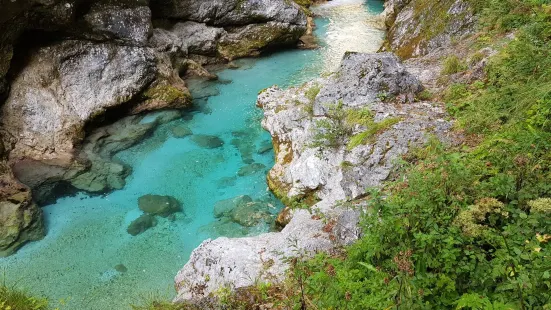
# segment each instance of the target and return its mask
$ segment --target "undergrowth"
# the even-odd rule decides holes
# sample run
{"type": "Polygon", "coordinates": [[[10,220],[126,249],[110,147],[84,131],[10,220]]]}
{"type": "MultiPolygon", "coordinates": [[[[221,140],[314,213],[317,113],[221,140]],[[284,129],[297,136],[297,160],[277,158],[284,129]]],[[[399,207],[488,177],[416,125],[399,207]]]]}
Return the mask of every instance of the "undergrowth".
{"type": "Polygon", "coordinates": [[[0,310],[48,310],[48,302],[46,299],[34,297],[19,289],[15,287],[9,286],[5,284],[0,285],[0,310]]]}

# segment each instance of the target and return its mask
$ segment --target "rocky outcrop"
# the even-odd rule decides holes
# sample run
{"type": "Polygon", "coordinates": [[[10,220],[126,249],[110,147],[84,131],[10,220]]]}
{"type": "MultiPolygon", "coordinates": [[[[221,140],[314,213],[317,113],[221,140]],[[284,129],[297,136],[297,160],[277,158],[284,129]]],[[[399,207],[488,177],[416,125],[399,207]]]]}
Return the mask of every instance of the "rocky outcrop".
{"type": "MultiPolygon", "coordinates": [[[[41,239],[44,235],[44,229],[41,209],[33,202],[29,188],[20,183],[14,178],[9,169],[5,164],[0,162],[0,257],[6,256],[13,253],[26,242],[41,239]]],[[[2,155],[0,149],[0,156],[2,155]]]]}
{"type": "MultiPolygon", "coordinates": [[[[114,153],[132,145],[152,131],[162,120],[142,124],[138,116],[100,130],[91,130],[106,115],[111,119],[152,110],[188,107],[192,98],[182,76],[191,73],[214,78],[200,64],[230,60],[239,57],[254,55],[273,46],[295,44],[306,29],[306,16],[297,4],[284,0],[206,1],[192,0],[123,0],[119,1],[107,0],[0,0],[0,125],[3,153],[1,177],[16,185],[13,175],[30,187],[35,200],[44,203],[56,195],[56,188],[62,186],[98,193],[123,187],[130,169],[112,158],[114,153]]],[[[41,214],[29,197],[12,199],[11,194],[0,197],[1,224],[9,223],[9,235],[0,233],[0,248],[16,248],[18,244],[42,234],[42,227],[37,219],[41,214]],[[12,220],[24,213],[27,223],[14,225],[12,220]]],[[[214,148],[220,145],[217,141],[211,141],[214,148]]]]}
{"type": "Polygon", "coordinates": [[[340,69],[332,75],[309,82],[301,86],[283,90],[275,86],[259,94],[258,105],[264,109],[263,126],[271,133],[277,160],[268,177],[271,189],[288,203],[299,203],[318,201],[309,211],[301,209],[290,211],[281,222],[289,222],[280,233],[269,233],[256,237],[232,239],[220,238],[203,242],[192,254],[190,260],[178,274],[175,279],[179,300],[205,297],[222,287],[235,288],[252,285],[260,281],[279,281],[284,277],[288,258],[320,251],[328,251],[356,240],[361,233],[358,224],[361,205],[341,205],[339,201],[347,201],[363,197],[367,188],[379,185],[389,177],[397,160],[412,147],[423,145],[431,134],[445,140],[451,126],[441,108],[430,102],[416,101],[416,94],[423,89],[417,78],[409,73],[394,54],[364,54],[348,53],[343,59],[340,69]]]}
{"type": "Polygon", "coordinates": [[[386,22],[389,29],[384,48],[388,51],[392,51],[403,58],[422,56],[441,47],[450,45],[454,41],[473,33],[476,22],[476,17],[471,6],[468,1],[460,0],[428,1],[394,0],[385,2],[385,10],[386,22]]]}
{"type": "Polygon", "coordinates": [[[17,140],[10,156],[27,157],[35,157],[38,153],[45,159],[69,157],[84,135],[84,125],[92,118],[110,108],[116,107],[132,98],[154,80],[156,71],[154,55],[150,51],[133,47],[98,44],[80,41],[67,41],[62,43],[42,48],[33,53],[26,66],[13,81],[9,97],[2,108],[1,127],[17,140]]]}

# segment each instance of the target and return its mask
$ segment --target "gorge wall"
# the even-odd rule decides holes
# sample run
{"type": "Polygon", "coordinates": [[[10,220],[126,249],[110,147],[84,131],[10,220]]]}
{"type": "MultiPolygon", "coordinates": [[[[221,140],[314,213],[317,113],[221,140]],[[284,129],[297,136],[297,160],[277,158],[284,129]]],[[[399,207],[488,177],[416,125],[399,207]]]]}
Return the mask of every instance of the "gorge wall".
{"type": "Polygon", "coordinates": [[[240,57],[257,55],[266,49],[296,44],[307,29],[307,19],[303,9],[293,2],[282,0],[242,1],[204,1],[176,0],[130,1],[90,0],[50,1],[36,0],[16,1],[2,0],[0,18],[0,123],[0,256],[11,254],[26,241],[40,239],[44,233],[40,208],[34,202],[45,203],[54,197],[58,186],[98,193],[124,187],[124,179],[130,172],[125,165],[110,158],[116,151],[129,147],[149,133],[155,124],[142,125],[137,118],[127,120],[127,136],[113,138],[114,129],[94,130],[98,125],[128,115],[134,115],[151,110],[188,107],[192,99],[183,77],[187,75],[197,75],[215,79],[202,65],[227,62],[240,57]]]}

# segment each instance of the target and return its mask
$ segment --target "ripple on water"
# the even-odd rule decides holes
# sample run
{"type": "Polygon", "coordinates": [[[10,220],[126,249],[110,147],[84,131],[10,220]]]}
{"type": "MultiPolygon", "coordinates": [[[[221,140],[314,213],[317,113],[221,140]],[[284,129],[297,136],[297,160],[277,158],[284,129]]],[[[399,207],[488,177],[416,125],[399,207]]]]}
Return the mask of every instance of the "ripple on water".
{"type": "MultiPolygon", "coordinates": [[[[55,307],[63,298],[64,309],[126,309],[147,293],[155,291],[168,299],[173,295],[173,277],[188,259],[191,251],[205,239],[223,235],[235,237],[265,232],[270,227],[266,223],[250,228],[225,219],[220,220],[213,217],[213,206],[217,201],[243,195],[248,195],[271,206],[270,211],[274,215],[282,205],[267,191],[265,178],[266,170],[273,165],[273,154],[269,146],[271,136],[260,128],[261,111],[254,107],[258,91],[274,84],[288,86],[304,82],[337,67],[345,51],[375,52],[381,44],[383,32],[373,27],[376,13],[382,12],[382,1],[367,1],[367,6],[362,6],[363,0],[335,0],[317,9],[324,18],[318,18],[316,32],[321,39],[322,48],[312,51],[298,50],[276,53],[263,58],[239,60],[240,68],[218,72],[223,83],[202,85],[205,96],[197,102],[197,106],[179,119],[158,128],[152,136],[138,145],[118,154],[118,158],[131,166],[133,170],[124,189],[102,196],[90,196],[83,194],[59,199],[57,203],[44,208],[48,233],[44,240],[26,245],[15,255],[0,260],[0,267],[5,268],[8,281],[19,283],[32,292],[49,297],[55,307]],[[184,211],[169,219],[158,217],[156,226],[135,237],[130,236],[126,231],[128,224],[141,215],[136,201],[144,194],[170,195],[182,202],[184,211]],[[194,134],[214,136],[223,140],[223,146],[209,149],[203,148],[192,142],[191,136],[175,137],[172,130],[175,126],[186,126],[194,134]],[[241,168],[242,176],[237,175],[241,168]]],[[[154,116],[144,118],[145,122],[152,121],[154,116]]]]}

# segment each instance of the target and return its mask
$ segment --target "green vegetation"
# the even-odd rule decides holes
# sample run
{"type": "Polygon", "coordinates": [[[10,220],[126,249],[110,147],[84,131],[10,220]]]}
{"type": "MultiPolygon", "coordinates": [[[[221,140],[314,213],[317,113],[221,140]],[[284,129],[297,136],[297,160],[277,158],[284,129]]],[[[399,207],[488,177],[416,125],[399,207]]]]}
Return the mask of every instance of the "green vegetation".
{"type": "Polygon", "coordinates": [[[343,106],[342,100],[337,103],[327,106],[326,118],[321,119],[316,121],[314,133],[313,141],[309,147],[316,148],[318,147],[323,148],[327,147],[332,148],[336,148],[343,144],[345,140],[352,131],[346,123],[347,113],[343,106]]]}
{"type": "MultiPolygon", "coordinates": [[[[433,140],[425,147],[406,156],[401,164],[403,176],[380,189],[370,191],[368,201],[370,207],[363,219],[364,237],[340,254],[320,254],[311,259],[293,265],[289,277],[302,276],[293,284],[296,289],[294,296],[295,308],[342,309],[551,309],[551,34],[551,2],[547,0],[493,0],[476,2],[476,8],[481,17],[481,36],[488,45],[514,29],[515,39],[499,47],[500,51],[488,64],[486,80],[471,83],[450,85],[443,95],[449,111],[457,120],[457,130],[465,134],[464,144],[456,147],[445,146],[433,140]]],[[[447,60],[445,74],[462,71],[463,60],[447,60]]],[[[353,116],[353,120],[370,118],[353,116]]]]}
{"type": "Polygon", "coordinates": [[[44,310],[48,309],[48,302],[46,299],[38,298],[30,296],[26,293],[14,287],[7,286],[5,283],[2,285],[0,285],[0,310],[44,310]]]}
{"type": "Polygon", "coordinates": [[[402,119],[395,117],[388,117],[379,122],[374,122],[374,117],[370,109],[366,107],[358,109],[345,109],[341,100],[336,104],[328,106],[327,118],[316,121],[314,136],[310,147],[331,148],[336,148],[346,143],[348,151],[360,145],[373,142],[374,137],[388,129],[400,121],[402,119]],[[367,129],[352,136],[354,130],[357,125],[368,128],[367,129]]]}
{"type": "Polygon", "coordinates": [[[374,138],[379,133],[383,132],[391,127],[401,121],[401,119],[397,117],[390,117],[386,118],[379,122],[372,122],[367,125],[367,130],[363,132],[357,134],[351,137],[347,145],[347,149],[351,150],[360,145],[366,144],[372,142],[374,138]]]}
{"type": "Polygon", "coordinates": [[[467,67],[457,56],[453,55],[448,57],[443,61],[442,73],[441,71],[441,73],[445,75],[454,74],[460,72],[461,72],[467,69],[467,67]]]}

